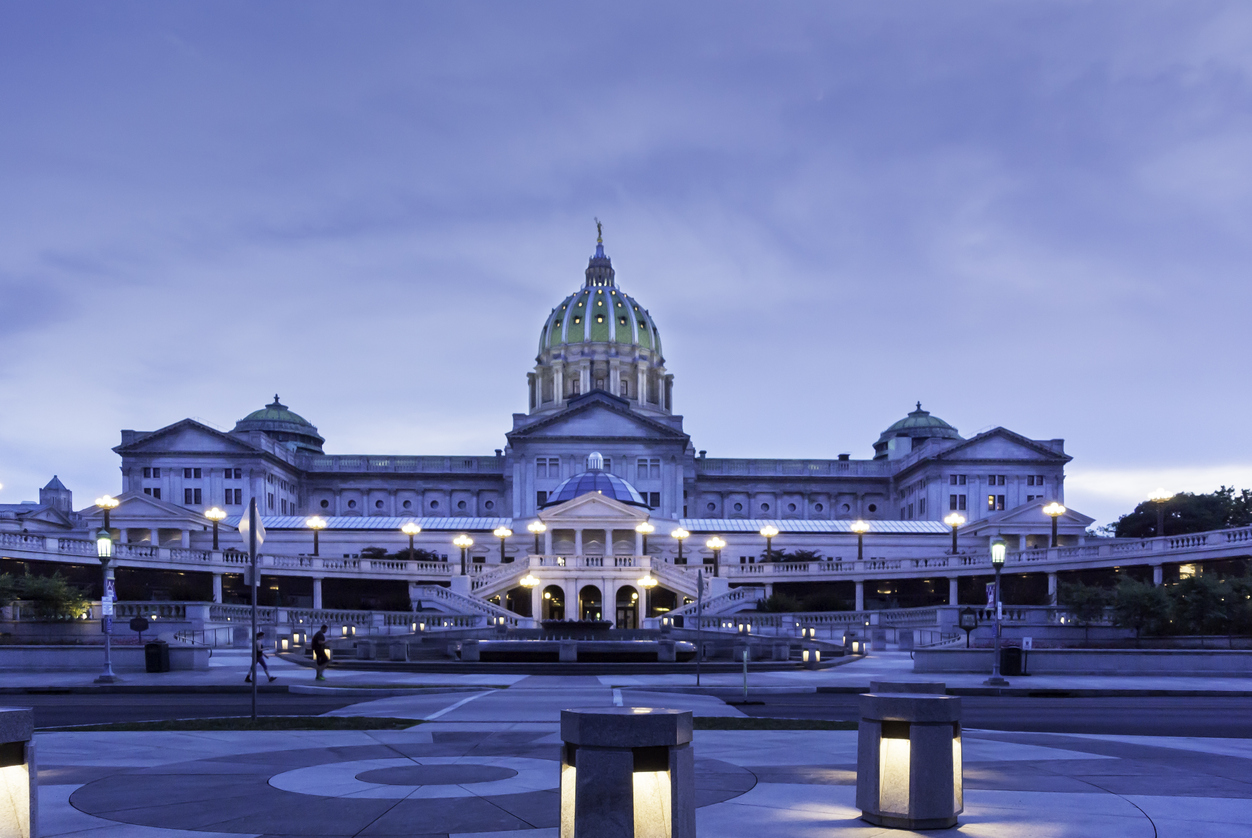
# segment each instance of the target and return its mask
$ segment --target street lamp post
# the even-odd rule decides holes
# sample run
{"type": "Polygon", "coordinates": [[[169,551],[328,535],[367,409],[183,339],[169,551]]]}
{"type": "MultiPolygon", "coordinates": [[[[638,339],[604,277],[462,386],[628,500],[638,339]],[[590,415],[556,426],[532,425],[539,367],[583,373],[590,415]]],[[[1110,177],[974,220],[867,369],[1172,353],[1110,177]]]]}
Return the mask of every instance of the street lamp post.
{"type": "Polygon", "coordinates": [[[648,555],[648,544],[647,540],[649,534],[655,531],[655,527],[647,521],[643,521],[635,527],[636,532],[642,535],[642,555],[648,555]]]}
{"type": "Polygon", "coordinates": [[[453,539],[453,545],[459,547],[461,552],[461,576],[467,575],[467,551],[474,543],[473,539],[466,534],[460,534],[453,539]]]}
{"type": "Polygon", "coordinates": [[[869,531],[869,524],[862,520],[857,520],[851,524],[851,529],[857,536],[857,562],[863,561],[863,544],[864,534],[869,531]]]}
{"type": "Polygon", "coordinates": [[[680,527],[675,529],[671,533],[671,537],[678,541],[678,553],[676,561],[676,565],[685,565],[686,561],[683,554],[683,542],[691,533],[680,527]]]}
{"type": "Polygon", "coordinates": [[[1058,519],[1066,512],[1066,508],[1058,502],[1054,501],[1043,507],[1042,512],[1051,517],[1051,538],[1050,547],[1055,548],[1059,547],[1058,528],[1058,519]]]}
{"type": "Polygon", "coordinates": [[[105,657],[103,670],[95,683],[114,683],[120,680],[114,673],[111,666],[111,628],[113,605],[113,599],[110,595],[109,577],[109,566],[113,553],[113,539],[109,529],[103,528],[96,533],[97,553],[102,569],[103,582],[102,591],[102,607],[101,622],[105,640],[105,657]]]}
{"type": "Polygon", "coordinates": [[[492,534],[500,540],[500,564],[510,563],[505,554],[505,543],[507,538],[513,536],[513,531],[505,526],[497,527],[492,534]]]}
{"type": "Polygon", "coordinates": [[[527,528],[534,536],[534,555],[542,555],[541,541],[540,541],[542,534],[546,532],[547,526],[541,521],[537,520],[530,523],[527,528]]]}
{"type": "Polygon", "coordinates": [[[990,686],[1007,686],[1008,682],[1000,675],[1001,633],[1001,572],[1005,562],[1006,542],[998,537],[991,542],[992,563],[995,573],[993,613],[994,623],[994,646],[993,669],[992,675],[984,684],[990,686]]]}
{"type": "Polygon", "coordinates": [[[95,504],[103,511],[103,529],[110,529],[110,511],[118,507],[120,502],[115,498],[107,494],[96,500],[95,504]]]}
{"type": "Polygon", "coordinates": [[[1174,495],[1167,493],[1163,488],[1159,488],[1150,494],[1148,499],[1155,504],[1157,521],[1156,526],[1156,537],[1164,537],[1164,525],[1165,505],[1174,495]]]}
{"type": "Polygon", "coordinates": [[[313,530],[313,556],[319,556],[319,535],[321,530],[327,528],[327,521],[323,518],[319,516],[313,516],[306,521],[306,526],[313,530]]]}
{"type": "Polygon", "coordinates": [[[766,539],[766,553],[764,558],[767,561],[771,560],[772,552],[772,538],[779,534],[779,530],[775,527],[771,525],[766,525],[760,529],[759,533],[766,539]]]}
{"type": "Polygon", "coordinates": [[[650,617],[650,591],[658,584],[658,580],[649,573],[639,579],[638,582],[644,589],[645,593],[644,598],[644,602],[643,619],[650,617]]]}
{"type": "Polygon", "coordinates": [[[952,537],[951,555],[956,555],[958,551],[958,528],[966,522],[966,519],[958,513],[954,512],[944,518],[943,522],[951,527],[952,537]]]}
{"type": "Polygon", "coordinates": [[[726,546],[726,542],[718,536],[714,536],[706,541],[706,547],[713,551],[713,568],[715,577],[719,576],[720,554],[721,550],[726,546]]]}
{"type": "Polygon", "coordinates": [[[219,522],[223,520],[226,516],[226,512],[218,507],[212,507],[204,513],[205,517],[212,521],[212,551],[219,551],[219,522]]]}
{"type": "Polygon", "coordinates": [[[401,526],[401,532],[408,536],[409,544],[409,561],[415,560],[415,550],[414,537],[421,532],[421,527],[417,524],[413,522],[408,522],[401,526]]]}

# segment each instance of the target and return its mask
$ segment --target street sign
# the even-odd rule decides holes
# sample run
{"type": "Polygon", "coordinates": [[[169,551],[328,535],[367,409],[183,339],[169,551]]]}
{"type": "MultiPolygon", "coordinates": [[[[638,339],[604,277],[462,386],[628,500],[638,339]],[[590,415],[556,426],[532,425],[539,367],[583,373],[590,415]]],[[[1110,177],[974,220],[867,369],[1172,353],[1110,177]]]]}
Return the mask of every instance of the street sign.
{"type": "Polygon", "coordinates": [[[102,615],[110,618],[115,614],[113,599],[107,598],[102,601],[102,615]]]}
{"type": "Polygon", "coordinates": [[[1025,651],[1029,651],[1033,649],[1033,637],[1026,636],[1022,638],[1022,649],[1025,651]]]}
{"type": "Polygon", "coordinates": [[[104,598],[112,600],[116,600],[117,597],[116,592],[116,584],[114,578],[108,578],[105,580],[104,591],[104,598]]]}
{"type": "Polygon", "coordinates": [[[101,621],[102,629],[102,633],[107,634],[112,634],[112,626],[113,620],[112,616],[104,616],[101,621]]]}

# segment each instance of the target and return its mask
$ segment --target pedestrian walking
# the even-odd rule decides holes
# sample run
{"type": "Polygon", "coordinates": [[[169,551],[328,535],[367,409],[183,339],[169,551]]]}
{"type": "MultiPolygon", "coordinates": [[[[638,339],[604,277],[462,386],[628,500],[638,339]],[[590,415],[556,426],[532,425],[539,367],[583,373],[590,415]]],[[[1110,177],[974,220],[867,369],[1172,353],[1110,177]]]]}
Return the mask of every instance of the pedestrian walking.
{"type": "Polygon", "coordinates": [[[324,671],[330,660],[326,644],[326,639],[325,634],[328,629],[328,625],[322,625],[314,635],[311,642],[314,659],[316,667],[316,676],[315,680],[326,680],[324,676],[324,671]]]}
{"type": "Polygon", "coordinates": [[[244,680],[248,683],[252,682],[256,667],[259,664],[264,671],[270,682],[276,681],[276,676],[273,676],[269,671],[262,643],[264,632],[258,632],[254,638],[253,651],[253,662],[248,675],[244,680]]]}

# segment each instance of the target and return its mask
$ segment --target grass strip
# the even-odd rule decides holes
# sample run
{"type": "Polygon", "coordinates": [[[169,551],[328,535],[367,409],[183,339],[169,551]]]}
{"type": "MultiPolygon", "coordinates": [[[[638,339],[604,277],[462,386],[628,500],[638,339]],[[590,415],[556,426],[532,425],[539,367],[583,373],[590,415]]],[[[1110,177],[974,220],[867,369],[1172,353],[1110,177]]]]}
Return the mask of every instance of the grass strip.
{"type": "Polygon", "coordinates": [[[41,728],[41,732],[113,732],[117,731],[146,732],[173,731],[287,731],[392,730],[403,729],[420,724],[420,720],[385,717],[362,717],[358,716],[336,717],[308,716],[260,716],[254,723],[250,717],[226,717],[130,722],[47,728],[41,728]]]}
{"type": "Polygon", "coordinates": [[[697,716],[692,721],[695,730],[858,730],[857,721],[749,717],[697,716]]]}

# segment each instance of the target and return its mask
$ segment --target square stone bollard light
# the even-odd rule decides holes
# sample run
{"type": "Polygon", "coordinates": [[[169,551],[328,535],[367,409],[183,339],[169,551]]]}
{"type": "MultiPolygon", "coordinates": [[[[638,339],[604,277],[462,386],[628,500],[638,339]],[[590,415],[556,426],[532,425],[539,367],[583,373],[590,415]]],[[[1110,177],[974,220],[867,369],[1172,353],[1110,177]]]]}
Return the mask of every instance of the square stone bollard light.
{"type": "Polygon", "coordinates": [[[961,743],[961,705],[959,697],[913,693],[873,693],[860,696],[860,719],[858,732],[856,805],[862,812],[862,819],[878,826],[907,829],[940,829],[954,826],[963,808],[963,777],[961,743]]]}
{"type": "Polygon", "coordinates": [[[612,707],[561,711],[562,754],[560,784],[561,817],[560,838],[695,838],[695,793],[691,711],[636,707],[612,707]]]}
{"type": "Polygon", "coordinates": [[[19,838],[33,838],[38,835],[37,818],[37,768],[33,738],[33,710],[0,708],[0,836],[19,838]]]}

